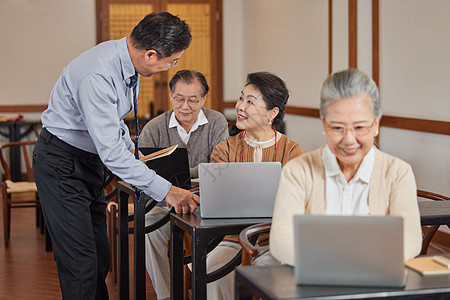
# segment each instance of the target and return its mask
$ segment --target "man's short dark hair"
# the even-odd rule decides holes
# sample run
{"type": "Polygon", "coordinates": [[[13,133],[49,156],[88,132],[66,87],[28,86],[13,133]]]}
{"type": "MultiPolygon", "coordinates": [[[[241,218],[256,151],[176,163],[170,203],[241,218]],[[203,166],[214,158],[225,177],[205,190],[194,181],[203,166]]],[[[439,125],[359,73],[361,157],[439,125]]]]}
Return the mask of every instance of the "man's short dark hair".
{"type": "Polygon", "coordinates": [[[193,70],[180,70],[173,76],[169,84],[170,91],[173,93],[177,82],[180,80],[188,84],[190,84],[197,78],[201,84],[202,88],[202,97],[206,96],[209,90],[209,87],[207,83],[206,79],[203,74],[197,71],[193,70]]]}
{"type": "Polygon", "coordinates": [[[152,49],[156,51],[160,57],[169,57],[175,53],[188,49],[192,39],[189,26],[177,16],[175,16],[167,12],[162,12],[160,13],[151,13],[146,16],[136,25],[131,33],[130,37],[135,48],[143,50],[148,50],[152,49]]]}

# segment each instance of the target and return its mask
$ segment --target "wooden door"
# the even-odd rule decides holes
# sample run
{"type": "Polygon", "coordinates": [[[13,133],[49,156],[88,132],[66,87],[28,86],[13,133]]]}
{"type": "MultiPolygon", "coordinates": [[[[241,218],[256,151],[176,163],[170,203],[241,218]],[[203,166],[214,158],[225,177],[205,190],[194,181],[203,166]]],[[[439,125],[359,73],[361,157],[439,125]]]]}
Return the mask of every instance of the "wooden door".
{"type": "Polygon", "coordinates": [[[192,69],[202,72],[205,76],[210,86],[210,91],[204,106],[222,111],[223,87],[222,60],[222,23],[221,18],[222,4],[221,0],[97,0],[97,25],[98,43],[110,39],[119,39],[130,34],[134,26],[148,13],[166,11],[178,16],[189,24],[193,38],[190,47],[185,51],[176,68],[170,70],[148,78],[141,77],[138,107],[139,116],[148,119],[171,108],[168,97],[169,91],[168,83],[170,79],[179,69],[192,69]]]}

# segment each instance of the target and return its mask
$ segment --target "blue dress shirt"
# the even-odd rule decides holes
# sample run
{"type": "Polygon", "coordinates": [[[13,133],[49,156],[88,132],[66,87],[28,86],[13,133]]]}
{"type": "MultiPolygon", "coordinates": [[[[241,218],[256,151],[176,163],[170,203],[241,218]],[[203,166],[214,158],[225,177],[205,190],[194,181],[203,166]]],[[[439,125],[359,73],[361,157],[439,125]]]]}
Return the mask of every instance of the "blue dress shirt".
{"type": "Polygon", "coordinates": [[[128,129],[123,120],[133,110],[133,92],[139,90],[130,87],[131,77],[136,76],[136,72],[131,60],[126,43],[126,37],[119,40],[113,40],[102,43],[83,53],[77,57],[64,68],[51,93],[48,109],[43,112],[41,116],[43,127],[63,141],[75,147],[98,155],[106,167],[123,180],[135,186],[158,201],[162,201],[170,189],[171,184],[151,170],[143,163],[137,160],[129,150],[134,149],[134,145],[130,137],[128,129]]]}

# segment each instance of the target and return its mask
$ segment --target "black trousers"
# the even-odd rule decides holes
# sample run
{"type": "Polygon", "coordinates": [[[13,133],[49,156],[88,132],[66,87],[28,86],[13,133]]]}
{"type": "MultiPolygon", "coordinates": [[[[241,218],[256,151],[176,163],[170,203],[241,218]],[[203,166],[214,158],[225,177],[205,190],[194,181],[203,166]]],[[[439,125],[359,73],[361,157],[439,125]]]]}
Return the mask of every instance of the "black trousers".
{"type": "Polygon", "coordinates": [[[69,145],[51,134],[44,128],[39,137],[33,153],[33,171],[46,224],[55,249],[55,256],[63,299],[67,300],[108,299],[108,293],[105,279],[109,270],[109,247],[106,226],[106,207],[104,191],[105,175],[105,168],[98,155],[84,151],[69,145]]]}

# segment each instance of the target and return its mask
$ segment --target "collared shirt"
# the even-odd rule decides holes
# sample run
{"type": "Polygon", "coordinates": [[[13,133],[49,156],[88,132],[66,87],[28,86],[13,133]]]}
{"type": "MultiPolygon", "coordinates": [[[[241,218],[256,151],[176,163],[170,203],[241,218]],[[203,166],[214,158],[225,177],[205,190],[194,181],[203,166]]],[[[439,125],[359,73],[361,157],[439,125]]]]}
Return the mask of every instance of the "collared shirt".
{"type": "Polygon", "coordinates": [[[176,127],[179,135],[182,140],[187,145],[192,132],[194,132],[199,126],[204,125],[208,123],[208,121],[202,109],[200,111],[195,122],[188,133],[186,131],[181,125],[176,118],[174,112],[171,114],[169,122],[169,128],[171,128],[176,127]]]}
{"type": "Polygon", "coordinates": [[[325,146],[322,155],[322,160],[325,168],[326,188],[325,201],[326,199],[325,214],[332,215],[369,215],[368,197],[370,185],[370,179],[374,165],[374,149],[372,148],[363,159],[354,177],[348,183],[338,164],[336,157],[331,151],[328,146],[325,146]]]}
{"type": "Polygon", "coordinates": [[[98,155],[107,168],[120,178],[137,187],[158,201],[162,200],[169,191],[171,184],[151,170],[147,168],[145,164],[135,159],[133,154],[129,150],[134,149],[134,145],[130,137],[128,129],[123,120],[133,109],[134,90],[138,94],[138,85],[135,90],[130,86],[132,77],[139,79],[131,60],[125,38],[104,42],[81,54],[65,67],[60,77],[57,81],[51,93],[48,109],[41,116],[43,127],[63,141],[75,147],[98,155]]]}

